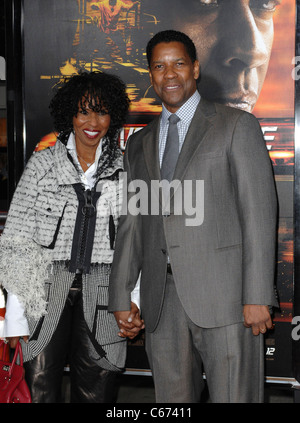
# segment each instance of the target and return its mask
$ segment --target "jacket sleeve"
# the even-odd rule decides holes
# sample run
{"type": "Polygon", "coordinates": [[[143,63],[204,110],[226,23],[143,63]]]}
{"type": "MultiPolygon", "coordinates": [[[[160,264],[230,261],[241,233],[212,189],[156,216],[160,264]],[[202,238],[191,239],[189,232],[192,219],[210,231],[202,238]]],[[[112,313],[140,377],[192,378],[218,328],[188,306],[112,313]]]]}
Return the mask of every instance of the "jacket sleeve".
{"type": "Polygon", "coordinates": [[[48,250],[44,249],[33,240],[35,228],[35,214],[33,208],[37,194],[37,180],[34,162],[34,156],[32,156],[25,169],[20,180],[13,197],[3,233],[0,238],[0,283],[7,291],[16,296],[18,300],[28,315],[37,318],[44,314],[46,305],[44,294],[44,283],[47,273],[47,268],[51,261],[51,258],[48,250]]]}
{"type": "Polygon", "coordinates": [[[138,279],[141,267],[142,259],[141,224],[141,216],[130,214],[127,209],[131,194],[128,190],[128,186],[131,181],[131,177],[130,164],[128,159],[129,153],[130,140],[129,138],[124,156],[124,183],[123,187],[124,191],[122,213],[119,224],[116,240],[115,250],[110,279],[109,290],[109,298],[108,311],[115,311],[130,310],[131,294],[135,287],[138,279]]]}
{"type": "Polygon", "coordinates": [[[34,157],[32,156],[27,164],[14,193],[12,201],[9,210],[3,234],[7,237],[9,236],[13,237],[17,235],[28,239],[32,238],[35,225],[35,216],[33,210],[37,195],[37,180],[34,157]]]}
{"type": "Polygon", "coordinates": [[[255,117],[248,113],[243,113],[237,121],[233,135],[230,152],[230,162],[235,188],[238,211],[242,229],[243,267],[243,304],[256,304],[277,306],[274,287],[275,267],[276,259],[275,255],[276,247],[277,221],[277,199],[272,166],[259,123],[255,117]]]}

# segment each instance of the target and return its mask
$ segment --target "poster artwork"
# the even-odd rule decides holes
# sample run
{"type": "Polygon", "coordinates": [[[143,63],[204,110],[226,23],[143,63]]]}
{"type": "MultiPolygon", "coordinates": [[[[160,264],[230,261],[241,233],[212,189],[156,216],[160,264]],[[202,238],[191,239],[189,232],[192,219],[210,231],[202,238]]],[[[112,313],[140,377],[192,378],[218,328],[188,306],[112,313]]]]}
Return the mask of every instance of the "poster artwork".
{"type": "MultiPolygon", "coordinates": [[[[259,119],[273,166],[279,198],[279,217],[277,271],[277,288],[280,305],[274,316],[275,329],[266,338],[267,376],[291,376],[291,360],[286,359],[291,343],[291,331],[293,288],[293,203],[292,199],[294,156],[294,97],[293,58],[295,54],[295,0],[190,0],[186,1],[178,0],[101,0],[66,0],[41,2],[37,0],[28,0],[24,3],[25,23],[25,65],[28,75],[26,79],[25,97],[28,155],[34,148],[39,149],[55,144],[55,135],[51,131],[51,122],[47,113],[48,104],[52,89],[63,77],[78,73],[80,69],[104,71],[119,75],[126,83],[131,102],[130,114],[126,125],[120,135],[120,146],[123,151],[129,135],[145,126],[161,109],[160,103],[156,97],[149,81],[145,50],[147,42],[156,32],[166,29],[175,29],[187,33],[195,43],[201,67],[201,77],[198,87],[202,97],[251,112],[259,119]],[[36,54],[41,54],[45,59],[42,64],[37,66],[36,54]],[[39,114],[43,122],[41,128],[37,123],[39,114]]],[[[144,367],[144,362],[129,352],[128,367],[144,367]]],[[[143,338],[131,343],[132,351],[143,344],[143,338]]]]}

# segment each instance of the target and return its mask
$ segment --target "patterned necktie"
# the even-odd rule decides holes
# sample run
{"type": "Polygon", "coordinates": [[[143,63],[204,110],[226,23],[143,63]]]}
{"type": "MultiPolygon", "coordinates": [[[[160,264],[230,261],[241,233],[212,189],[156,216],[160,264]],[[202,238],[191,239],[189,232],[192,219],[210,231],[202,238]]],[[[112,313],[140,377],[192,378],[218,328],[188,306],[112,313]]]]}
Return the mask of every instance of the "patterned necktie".
{"type": "Polygon", "coordinates": [[[172,114],[169,118],[169,126],[166,143],[165,149],[162,161],[161,170],[161,178],[162,180],[166,179],[170,182],[173,178],[173,176],[179,154],[179,137],[178,132],[177,123],[180,119],[176,114],[172,114]]]}

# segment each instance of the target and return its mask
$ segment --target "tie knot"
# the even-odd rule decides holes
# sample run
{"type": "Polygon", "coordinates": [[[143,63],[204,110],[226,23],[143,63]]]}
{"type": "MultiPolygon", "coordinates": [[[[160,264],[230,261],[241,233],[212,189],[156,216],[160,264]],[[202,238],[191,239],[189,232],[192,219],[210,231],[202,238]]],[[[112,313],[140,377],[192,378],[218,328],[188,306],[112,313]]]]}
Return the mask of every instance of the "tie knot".
{"type": "Polygon", "coordinates": [[[171,114],[168,119],[171,124],[177,124],[177,122],[181,119],[175,114],[171,114]]]}

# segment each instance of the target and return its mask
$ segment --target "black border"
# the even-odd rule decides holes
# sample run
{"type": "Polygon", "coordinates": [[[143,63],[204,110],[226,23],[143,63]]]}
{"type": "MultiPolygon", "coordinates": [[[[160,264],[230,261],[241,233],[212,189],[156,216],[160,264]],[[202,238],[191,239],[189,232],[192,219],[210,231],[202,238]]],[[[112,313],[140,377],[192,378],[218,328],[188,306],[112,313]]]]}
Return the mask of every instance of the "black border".
{"type": "Polygon", "coordinates": [[[7,97],[7,113],[8,165],[8,179],[9,183],[8,190],[8,201],[10,202],[15,189],[24,169],[25,163],[26,137],[25,139],[25,120],[23,94],[24,63],[23,34],[23,0],[5,0],[5,20],[6,24],[5,29],[6,53],[7,97]]]}
{"type": "MultiPolygon", "coordinates": [[[[294,179],[294,287],[293,310],[293,316],[300,316],[300,80],[295,79],[295,136],[294,140],[295,152],[294,179]]],[[[293,340],[292,356],[293,370],[295,379],[300,383],[300,341],[293,340]]],[[[295,52],[295,56],[300,56],[300,0],[297,0],[296,9],[296,29],[295,52]]]]}

